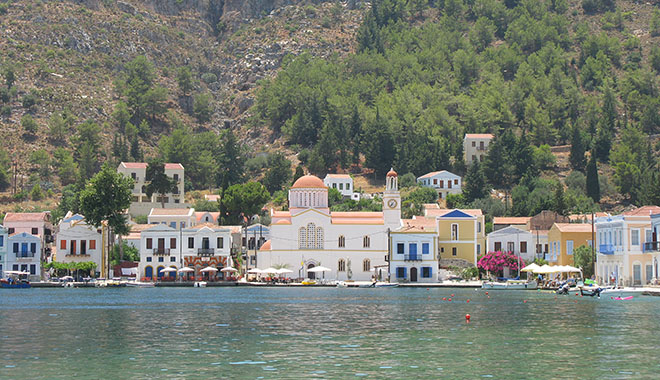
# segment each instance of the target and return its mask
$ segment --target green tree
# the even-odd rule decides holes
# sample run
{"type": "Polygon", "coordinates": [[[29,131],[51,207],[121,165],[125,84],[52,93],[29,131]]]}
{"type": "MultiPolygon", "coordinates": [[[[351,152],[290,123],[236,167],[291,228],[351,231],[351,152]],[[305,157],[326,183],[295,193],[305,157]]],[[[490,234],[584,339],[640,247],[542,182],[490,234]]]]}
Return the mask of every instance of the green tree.
{"type": "Polygon", "coordinates": [[[69,129],[67,124],[61,114],[57,113],[53,113],[50,118],[48,123],[49,131],[49,137],[60,144],[65,143],[69,133],[69,129]]]}
{"type": "Polygon", "coordinates": [[[268,166],[269,168],[262,181],[267,190],[271,193],[282,189],[282,186],[291,179],[291,163],[283,154],[278,152],[279,153],[271,154],[268,158],[268,166]]]}
{"type": "Polygon", "coordinates": [[[34,120],[30,114],[25,114],[21,119],[21,125],[27,133],[31,134],[32,135],[36,134],[38,130],[38,124],[34,120]]]}
{"type": "Polygon", "coordinates": [[[580,269],[581,267],[584,278],[590,278],[594,273],[594,256],[592,250],[592,248],[584,245],[582,245],[574,250],[574,265],[580,269]]]}
{"type": "Polygon", "coordinates": [[[187,66],[181,66],[177,71],[177,81],[179,89],[184,96],[189,94],[192,91],[193,87],[192,74],[190,70],[187,66]]]}
{"type": "Polygon", "coordinates": [[[586,191],[587,195],[597,203],[600,201],[600,190],[596,159],[592,151],[589,161],[587,165],[586,191]]]}
{"type": "Polygon", "coordinates": [[[477,199],[483,198],[488,195],[488,191],[485,177],[481,168],[481,164],[477,161],[470,166],[464,179],[464,184],[462,193],[467,203],[469,203],[477,199]]]}
{"type": "Polygon", "coordinates": [[[302,166],[300,165],[298,165],[295,170],[295,172],[291,183],[293,184],[299,178],[303,176],[304,176],[304,171],[302,166]]]}
{"type": "Polygon", "coordinates": [[[39,149],[30,153],[29,162],[37,168],[37,171],[42,178],[46,180],[50,178],[50,155],[43,149],[39,149]]]}
{"type": "Polygon", "coordinates": [[[30,192],[30,198],[34,201],[39,201],[43,199],[44,197],[44,193],[42,190],[41,186],[37,183],[32,188],[30,192]]]}
{"type": "Polygon", "coordinates": [[[118,84],[118,88],[125,98],[128,107],[132,113],[132,119],[135,123],[139,123],[148,116],[156,117],[165,111],[164,102],[167,97],[167,91],[161,87],[155,86],[155,81],[156,77],[153,65],[145,56],[140,55],[126,65],[123,81],[118,84]]]}
{"type": "Polygon", "coordinates": [[[558,183],[555,189],[553,200],[553,211],[557,212],[560,215],[567,215],[567,208],[563,185],[560,183],[558,183]]]}
{"type": "Polygon", "coordinates": [[[122,245],[121,236],[129,233],[130,229],[127,223],[127,217],[124,211],[129,208],[131,203],[132,190],[134,183],[132,179],[117,172],[107,164],[104,164],[99,172],[91,179],[80,193],[79,198],[79,206],[80,212],[85,216],[87,223],[99,228],[105,220],[111,231],[119,236],[119,244],[122,245]]]}
{"type": "Polygon", "coordinates": [[[209,121],[212,113],[212,110],[210,104],[211,96],[207,93],[199,94],[194,97],[193,108],[193,114],[199,123],[204,123],[209,121]]]}
{"type": "Polygon", "coordinates": [[[154,194],[158,194],[161,202],[161,207],[164,208],[165,196],[168,193],[174,193],[177,189],[177,185],[176,181],[165,174],[165,164],[160,159],[150,160],[146,169],[145,178],[146,185],[145,189],[145,193],[149,199],[154,194]]]}
{"type": "Polygon", "coordinates": [[[15,71],[14,71],[13,67],[9,66],[4,69],[3,73],[4,79],[5,77],[5,82],[9,90],[10,89],[11,89],[16,79],[15,71]]]}
{"type": "Polygon", "coordinates": [[[78,177],[78,167],[73,158],[73,154],[65,149],[60,147],[55,150],[53,154],[55,163],[54,166],[56,170],[61,181],[62,185],[68,185],[72,184],[76,182],[78,177]]]}
{"type": "Polygon", "coordinates": [[[223,207],[227,214],[225,223],[240,223],[241,216],[248,217],[259,213],[263,207],[270,198],[270,195],[265,187],[261,183],[255,182],[248,182],[244,184],[236,184],[229,187],[223,192],[221,200],[223,207]]]}
{"type": "Polygon", "coordinates": [[[112,114],[112,117],[119,129],[122,134],[127,134],[126,126],[130,123],[131,115],[127,104],[123,101],[119,101],[115,106],[115,108],[112,114]]]}
{"type": "Polygon", "coordinates": [[[586,162],[585,157],[585,148],[584,139],[579,128],[574,125],[571,140],[571,147],[570,151],[569,160],[571,167],[575,170],[584,171],[585,166],[586,162]]]}

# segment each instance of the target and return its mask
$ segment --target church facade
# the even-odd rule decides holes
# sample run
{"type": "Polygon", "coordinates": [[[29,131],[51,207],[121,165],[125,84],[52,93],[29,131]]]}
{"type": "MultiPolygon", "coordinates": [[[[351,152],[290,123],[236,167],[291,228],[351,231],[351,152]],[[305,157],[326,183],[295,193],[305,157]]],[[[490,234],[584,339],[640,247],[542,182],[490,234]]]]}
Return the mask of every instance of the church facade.
{"type": "Polygon", "coordinates": [[[389,253],[389,233],[401,228],[401,201],[398,189],[398,176],[392,169],[387,175],[386,188],[383,194],[383,212],[331,212],[328,205],[328,189],[320,178],[308,174],[298,179],[289,191],[289,211],[271,211],[270,241],[265,244],[257,254],[257,267],[262,268],[283,266],[293,271],[291,277],[365,281],[372,280],[375,267],[387,265],[386,257],[389,253]],[[308,271],[317,266],[323,266],[331,270],[319,274],[308,271]]]}

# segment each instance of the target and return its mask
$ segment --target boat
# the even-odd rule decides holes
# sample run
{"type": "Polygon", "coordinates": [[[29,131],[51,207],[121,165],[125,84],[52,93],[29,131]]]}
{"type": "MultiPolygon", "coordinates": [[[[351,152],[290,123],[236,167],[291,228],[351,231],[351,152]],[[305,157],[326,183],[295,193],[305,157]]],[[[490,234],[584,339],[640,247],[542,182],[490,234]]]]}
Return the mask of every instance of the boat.
{"type": "Polygon", "coordinates": [[[315,285],[316,283],[316,281],[314,280],[305,280],[300,283],[303,285],[315,285]]]}
{"type": "Polygon", "coordinates": [[[497,290],[537,290],[537,284],[536,280],[526,281],[528,280],[508,280],[505,282],[484,282],[482,285],[482,289],[497,290]]]}
{"type": "Polygon", "coordinates": [[[338,281],[336,284],[336,287],[339,288],[346,288],[349,286],[345,283],[347,282],[342,281],[338,281]]]}
{"type": "Polygon", "coordinates": [[[600,293],[600,298],[616,299],[618,298],[627,299],[628,297],[641,296],[644,290],[640,288],[605,288],[600,293]]]}
{"type": "Polygon", "coordinates": [[[5,271],[4,273],[8,275],[8,278],[0,279],[0,287],[10,289],[21,288],[25,289],[26,288],[31,288],[30,282],[25,278],[21,279],[20,277],[29,275],[29,272],[17,271],[5,271]]]}
{"type": "Polygon", "coordinates": [[[150,282],[130,281],[126,283],[127,288],[128,287],[147,288],[155,287],[155,284],[151,282],[150,282]]]}
{"type": "Polygon", "coordinates": [[[205,287],[207,286],[207,282],[203,281],[197,281],[194,283],[194,287],[205,287]]]}
{"type": "Polygon", "coordinates": [[[122,287],[127,285],[117,280],[101,280],[94,283],[95,287],[122,287]]]}
{"type": "Polygon", "coordinates": [[[373,287],[378,288],[392,288],[397,287],[400,285],[397,283],[379,282],[376,282],[373,287]]]}

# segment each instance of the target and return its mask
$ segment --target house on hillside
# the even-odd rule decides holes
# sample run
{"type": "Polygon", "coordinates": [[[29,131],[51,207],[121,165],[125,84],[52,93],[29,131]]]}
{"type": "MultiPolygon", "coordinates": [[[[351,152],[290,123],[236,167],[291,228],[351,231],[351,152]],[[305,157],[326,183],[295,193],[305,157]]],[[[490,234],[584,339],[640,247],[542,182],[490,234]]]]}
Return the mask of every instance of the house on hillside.
{"type": "Polygon", "coordinates": [[[431,172],[417,178],[417,183],[425,187],[429,187],[435,189],[438,193],[440,198],[446,199],[447,194],[460,194],[461,192],[462,181],[461,177],[446,170],[431,172]]]}
{"type": "Polygon", "coordinates": [[[58,231],[56,235],[56,242],[53,256],[54,261],[66,263],[73,262],[92,262],[96,263],[96,272],[100,272],[103,264],[102,261],[103,242],[101,230],[87,223],[85,219],[82,215],[69,213],[58,223],[58,231]]]}
{"type": "Polygon", "coordinates": [[[488,147],[490,143],[493,138],[493,134],[466,134],[464,138],[463,147],[464,151],[464,155],[465,161],[468,166],[475,162],[482,162],[484,157],[487,153],[488,147]]]}
{"type": "Polygon", "coordinates": [[[186,208],[185,200],[184,179],[184,167],[179,163],[165,163],[165,174],[176,182],[176,188],[173,192],[162,195],[158,194],[152,194],[151,198],[147,197],[146,192],[146,175],[147,163],[133,162],[121,162],[116,170],[122,174],[133,179],[135,184],[132,193],[132,202],[129,211],[132,215],[147,215],[152,208],[162,207],[161,201],[169,208],[186,208]]]}
{"type": "Polygon", "coordinates": [[[190,227],[197,224],[196,214],[194,208],[152,208],[149,213],[148,218],[148,224],[165,224],[175,229],[190,227]]]}
{"type": "Polygon", "coordinates": [[[333,188],[337,190],[345,197],[352,197],[354,190],[353,179],[350,175],[346,174],[327,174],[324,179],[323,182],[328,189],[333,188]]]}

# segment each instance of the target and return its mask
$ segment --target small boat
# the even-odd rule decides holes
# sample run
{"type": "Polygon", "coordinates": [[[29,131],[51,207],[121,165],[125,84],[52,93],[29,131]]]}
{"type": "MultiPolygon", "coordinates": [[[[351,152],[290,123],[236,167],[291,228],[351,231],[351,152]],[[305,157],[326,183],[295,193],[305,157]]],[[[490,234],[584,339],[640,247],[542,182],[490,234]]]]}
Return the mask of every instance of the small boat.
{"type": "Polygon", "coordinates": [[[336,287],[339,288],[346,288],[349,286],[345,283],[347,282],[342,281],[338,281],[336,284],[336,287]]]}
{"type": "Polygon", "coordinates": [[[600,293],[600,297],[610,298],[608,299],[625,298],[635,296],[639,296],[643,293],[643,289],[633,288],[609,288],[603,289],[600,293]]]}
{"type": "Polygon", "coordinates": [[[126,286],[129,287],[148,288],[155,287],[155,284],[151,282],[150,282],[130,281],[126,283],[126,286]]]}
{"type": "Polygon", "coordinates": [[[198,281],[194,283],[194,287],[207,287],[207,282],[203,281],[198,281]]]}
{"type": "Polygon", "coordinates": [[[378,288],[392,288],[397,287],[400,285],[397,283],[379,282],[376,282],[373,287],[378,288]]]}
{"type": "Polygon", "coordinates": [[[27,278],[21,278],[21,276],[27,277],[29,274],[29,272],[15,271],[4,271],[9,277],[4,279],[0,279],[0,287],[10,289],[23,288],[23,289],[27,288],[31,288],[31,285],[27,278]]]}
{"type": "Polygon", "coordinates": [[[631,300],[635,297],[633,296],[630,296],[626,297],[612,297],[613,300],[631,300]]]}
{"type": "Polygon", "coordinates": [[[300,283],[303,285],[315,285],[316,283],[316,281],[314,280],[305,280],[300,283]]]}
{"type": "Polygon", "coordinates": [[[127,285],[117,280],[103,280],[95,282],[95,287],[122,287],[127,285]]]}
{"type": "Polygon", "coordinates": [[[484,282],[482,285],[482,289],[497,290],[537,290],[537,284],[536,280],[527,281],[525,280],[508,280],[505,282],[484,282]]]}

